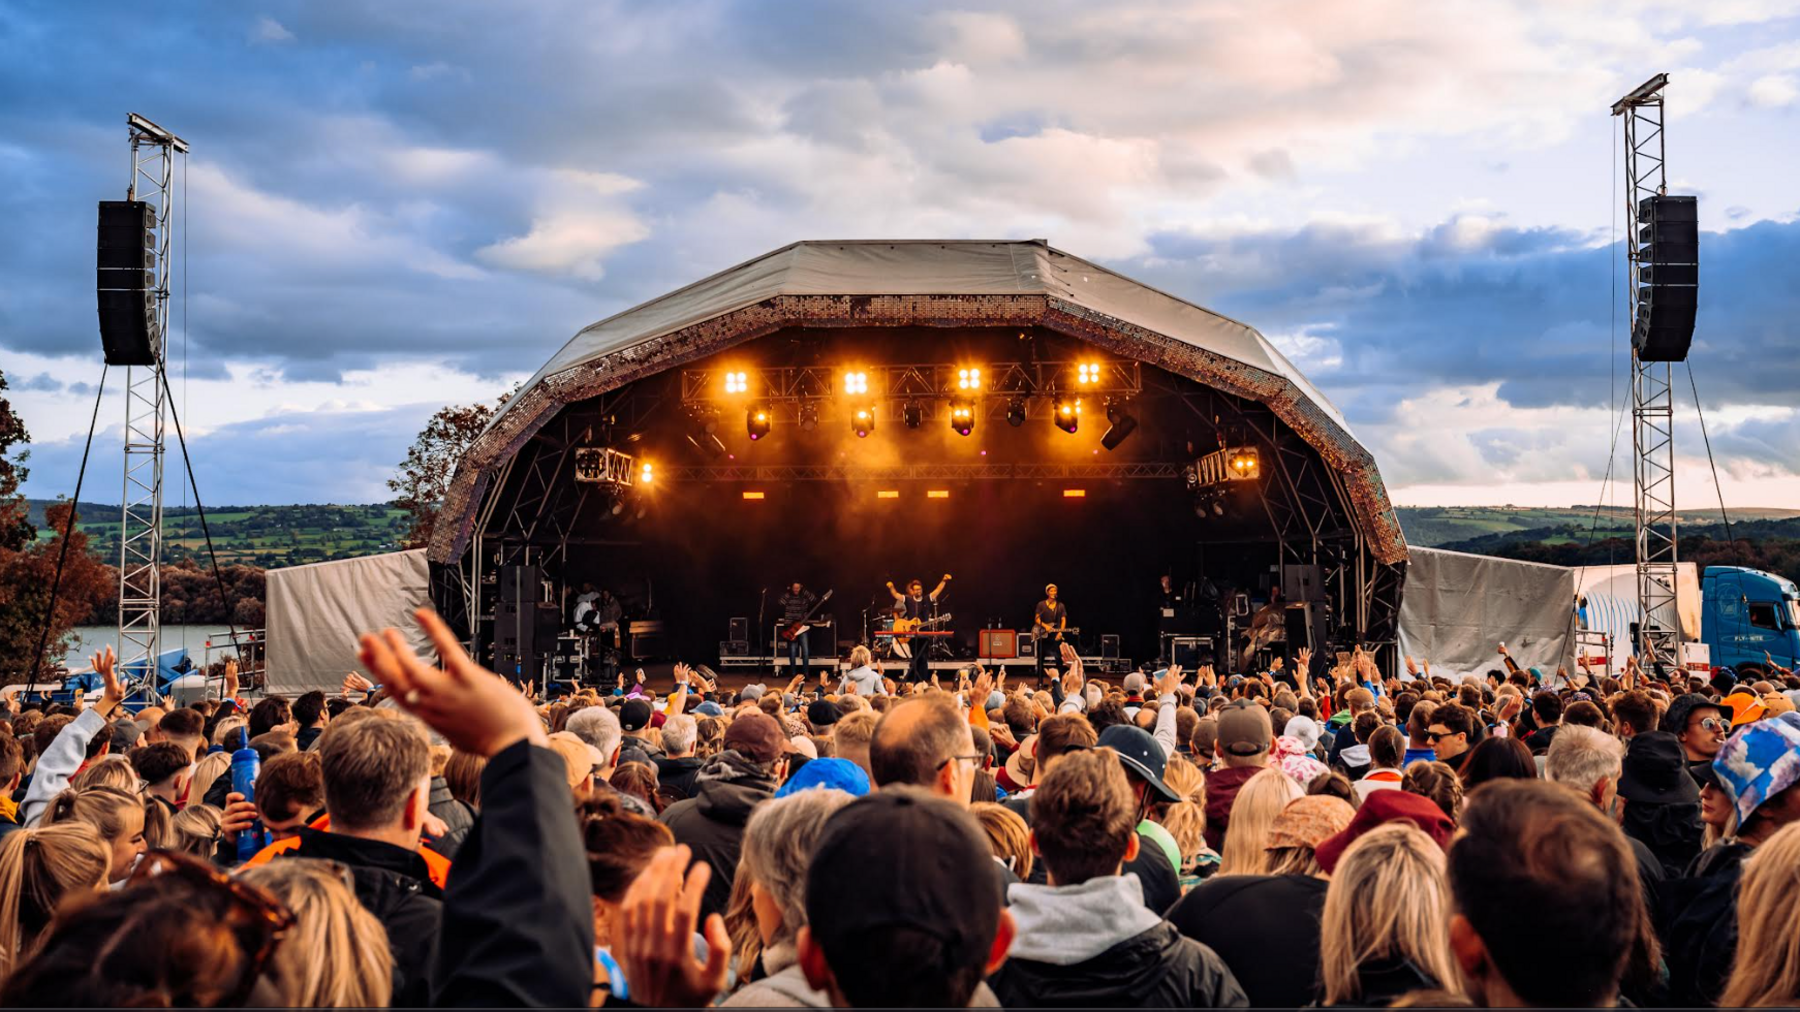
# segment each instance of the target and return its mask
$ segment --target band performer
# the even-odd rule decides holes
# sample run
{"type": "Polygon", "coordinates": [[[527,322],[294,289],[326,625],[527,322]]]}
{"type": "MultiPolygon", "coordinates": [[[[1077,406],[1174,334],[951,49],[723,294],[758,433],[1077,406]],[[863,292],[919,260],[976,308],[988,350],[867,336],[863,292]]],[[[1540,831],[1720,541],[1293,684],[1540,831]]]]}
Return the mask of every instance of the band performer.
{"type": "Polygon", "coordinates": [[[1053,582],[1045,587],[1046,598],[1036,605],[1034,617],[1034,631],[1037,641],[1036,651],[1037,669],[1040,682],[1047,669],[1053,668],[1060,671],[1058,657],[1063,636],[1067,628],[1066,606],[1058,599],[1058,588],[1053,582]]]}
{"type": "MultiPolygon", "coordinates": [[[[927,614],[933,611],[952,578],[947,572],[928,596],[924,591],[922,581],[915,579],[909,582],[905,593],[900,592],[891,580],[884,584],[895,601],[894,613],[896,617],[895,633],[920,628],[934,616],[927,614]]],[[[908,680],[917,683],[930,681],[928,654],[924,648],[910,649],[911,644],[896,636],[896,649],[909,648],[908,680]]]]}
{"type": "MultiPolygon", "coordinates": [[[[795,581],[778,599],[777,603],[782,612],[782,629],[805,622],[819,601],[818,596],[805,588],[801,582],[795,581]]],[[[787,644],[790,669],[797,667],[803,676],[810,675],[810,631],[803,632],[789,640],[787,644]]]]}

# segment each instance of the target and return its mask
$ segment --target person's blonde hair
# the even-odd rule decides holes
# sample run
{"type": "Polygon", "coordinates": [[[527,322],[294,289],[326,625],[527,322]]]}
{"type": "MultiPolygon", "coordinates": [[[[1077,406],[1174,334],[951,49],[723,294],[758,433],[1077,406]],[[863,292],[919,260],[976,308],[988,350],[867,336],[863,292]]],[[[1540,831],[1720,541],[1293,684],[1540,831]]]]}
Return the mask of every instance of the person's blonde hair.
{"type": "Polygon", "coordinates": [[[852,649],[849,658],[849,662],[852,667],[860,667],[872,665],[872,655],[868,647],[859,644],[852,649]]]}
{"type": "Polygon", "coordinates": [[[272,892],[295,916],[295,924],[272,957],[272,967],[282,984],[288,1000],[295,1007],[384,1008],[390,1003],[392,980],[392,956],[385,927],[359,902],[352,888],[324,863],[298,858],[282,858],[240,872],[242,880],[272,892]]]}
{"type": "Polygon", "coordinates": [[[1332,873],[1321,918],[1320,970],[1324,1005],[1354,1003],[1366,998],[1361,992],[1358,970],[1372,961],[1408,961],[1442,987],[1453,987],[1458,979],[1448,944],[1448,891],[1443,850],[1412,823],[1399,821],[1379,825],[1349,845],[1332,873]]]}
{"type": "Polygon", "coordinates": [[[215,780],[229,770],[232,752],[227,751],[209,753],[200,758],[194,767],[190,777],[189,798],[200,799],[205,797],[215,780]]]}
{"type": "Polygon", "coordinates": [[[739,967],[753,967],[761,956],[763,949],[762,938],[755,914],[751,889],[751,877],[746,871],[740,857],[723,918],[732,943],[733,964],[739,967]]]}
{"type": "Polygon", "coordinates": [[[228,735],[237,728],[247,727],[247,721],[244,717],[235,715],[223,719],[215,726],[211,738],[211,744],[220,746],[224,746],[228,735]]]}
{"type": "Polygon", "coordinates": [[[1204,776],[1196,765],[1178,753],[1168,758],[1163,777],[1164,783],[1186,802],[1204,802],[1204,776]]]}
{"type": "Polygon", "coordinates": [[[1233,803],[1223,843],[1223,851],[1218,875],[1268,873],[1270,858],[1266,848],[1270,831],[1276,818],[1289,802],[1304,796],[1304,790],[1280,769],[1271,767],[1261,771],[1244,783],[1233,803]]]}
{"type": "Polygon", "coordinates": [[[87,789],[97,787],[106,787],[133,794],[138,793],[141,778],[128,759],[121,755],[107,755],[95,759],[70,781],[70,788],[87,789]]]}
{"type": "Polygon", "coordinates": [[[1755,1007],[1792,1006],[1800,1002],[1800,908],[1794,904],[1795,869],[1800,869],[1800,823],[1791,823],[1754,849],[1746,860],[1737,894],[1738,942],[1732,970],[1719,1001],[1719,1007],[1755,1007]]]}
{"type": "Polygon", "coordinates": [[[1008,868],[1022,881],[1029,879],[1034,863],[1030,840],[1030,830],[1023,818],[1002,804],[991,802],[979,802],[971,805],[969,810],[987,837],[994,855],[1007,863],[1008,868]]]}
{"type": "Polygon", "coordinates": [[[62,899],[80,891],[99,892],[109,881],[111,851],[94,826],[82,821],[15,830],[0,843],[0,981],[32,954],[62,899]]]}
{"type": "Polygon", "coordinates": [[[222,829],[222,811],[214,806],[200,802],[192,802],[175,814],[171,821],[167,846],[171,849],[190,854],[211,861],[218,838],[222,829]]]}
{"type": "MultiPolygon", "coordinates": [[[[152,834],[152,815],[161,816],[160,805],[153,801],[146,802],[139,794],[102,786],[87,788],[68,788],[52,798],[39,824],[45,826],[75,821],[83,822],[95,828],[108,847],[125,834],[127,813],[136,811],[143,819],[143,831],[147,838],[152,834]]],[[[123,879],[125,869],[115,869],[114,879],[123,879]]],[[[159,836],[166,822],[156,829],[159,836]]]]}
{"type": "Polygon", "coordinates": [[[764,944],[790,943],[806,921],[805,887],[811,854],[830,817],[854,798],[840,790],[810,789],[757,804],[745,826],[739,872],[770,897],[781,910],[781,923],[775,935],[764,944]]]}

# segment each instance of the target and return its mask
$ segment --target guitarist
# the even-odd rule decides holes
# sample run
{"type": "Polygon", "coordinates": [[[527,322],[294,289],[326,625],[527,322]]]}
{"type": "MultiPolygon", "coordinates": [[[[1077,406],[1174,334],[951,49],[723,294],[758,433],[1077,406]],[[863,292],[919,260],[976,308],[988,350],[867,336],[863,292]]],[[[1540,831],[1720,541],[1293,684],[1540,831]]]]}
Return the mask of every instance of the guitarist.
{"type": "MultiPolygon", "coordinates": [[[[782,629],[807,622],[819,601],[818,596],[805,588],[801,582],[794,582],[778,599],[777,603],[782,612],[782,629]]],[[[787,641],[788,655],[791,669],[797,666],[803,678],[810,675],[810,637],[806,631],[787,641]]]]}
{"type": "Polygon", "coordinates": [[[1052,583],[1045,587],[1046,598],[1036,605],[1034,612],[1034,633],[1037,639],[1036,657],[1040,684],[1047,668],[1060,670],[1056,660],[1067,626],[1066,606],[1058,599],[1058,587],[1052,583]]]}
{"type": "MultiPolygon", "coordinates": [[[[915,579],[908,583],[906,593],[902,594],[891,580],[886,583],[886,588],[895,599],[896,631],[919,628],[930,616],[926,613],[933,610],[953,577],[947,572],[928,596],[924,591],[922,581],[915,579]]],[[[912,650],[908,670],[909,681],[920,683],[930,681],[928,651],[923,649],[912,650]]],[[[904,647],[908,641],[896,635],[896,643],[904,647]]]]}

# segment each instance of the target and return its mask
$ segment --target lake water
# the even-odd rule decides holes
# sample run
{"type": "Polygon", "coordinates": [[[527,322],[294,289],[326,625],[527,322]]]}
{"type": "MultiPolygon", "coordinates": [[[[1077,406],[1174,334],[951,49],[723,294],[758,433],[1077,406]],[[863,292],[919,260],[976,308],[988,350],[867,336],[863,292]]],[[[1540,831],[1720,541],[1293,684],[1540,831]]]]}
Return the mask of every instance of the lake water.
{"type": "MultiPolygon", "coordinates": [[[[166,651],[181,647],[186,648],[196,664],[203,662],[205,653],[204,645],[210,637],[216,644],[228,644],[230,639],[224,625],[165,625],[161,627],[161,651],[166,651]]],[[[117,651],[117,629],[113,626],[82,626],[75,629],[75,638],[66,660],[71,671],[88,669],[90,656],[110,644],[117,651]]]]}

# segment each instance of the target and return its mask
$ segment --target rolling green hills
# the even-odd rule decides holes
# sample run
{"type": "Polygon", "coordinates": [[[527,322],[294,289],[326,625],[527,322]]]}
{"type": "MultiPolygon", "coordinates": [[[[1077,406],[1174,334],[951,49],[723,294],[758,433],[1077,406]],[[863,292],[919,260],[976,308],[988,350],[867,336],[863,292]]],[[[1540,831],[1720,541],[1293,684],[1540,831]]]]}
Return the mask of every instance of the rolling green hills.
{"type": "MultiPolygon", "coordinates": [[[[409,525],[405,513],[386,505],[326,505],[224,506],[208,509],[206,516],[220,564],[241,563],[270,568],[353,557],[398,549],[409,525]]],[[[205,558],[205,541],[197,512],[191,508],[164,507],[164,535],[168,561],[205,558]]],[[[119,507],[83,502],[78,510],[78,527],[91,537],[90,547],[99,558],[117,563],[120,532],[119,507]]],[[[45,500],[30,500],[31,521],[39,526],[39,539],[49,539],[53,533],[44,527],[45,500]]]]}

